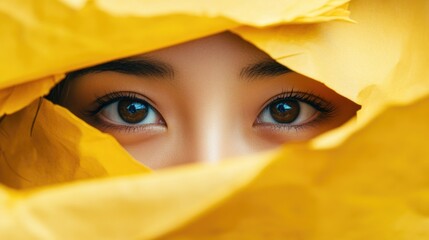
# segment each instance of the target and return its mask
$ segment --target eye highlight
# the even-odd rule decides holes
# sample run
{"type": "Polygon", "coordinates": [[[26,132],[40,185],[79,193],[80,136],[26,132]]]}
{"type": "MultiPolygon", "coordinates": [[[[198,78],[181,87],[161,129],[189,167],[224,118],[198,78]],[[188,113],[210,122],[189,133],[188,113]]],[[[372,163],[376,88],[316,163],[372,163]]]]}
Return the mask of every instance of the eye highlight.
{"type": "Polygon", "coordinates": [[[265,126],[290,127],[302,127],[315,121],[320,120],[331,115],[335,108],[328,102],[310,93],[290,91],[280,94],[268,101],[268,102],[258,116],[253,126],[265,126]]]}

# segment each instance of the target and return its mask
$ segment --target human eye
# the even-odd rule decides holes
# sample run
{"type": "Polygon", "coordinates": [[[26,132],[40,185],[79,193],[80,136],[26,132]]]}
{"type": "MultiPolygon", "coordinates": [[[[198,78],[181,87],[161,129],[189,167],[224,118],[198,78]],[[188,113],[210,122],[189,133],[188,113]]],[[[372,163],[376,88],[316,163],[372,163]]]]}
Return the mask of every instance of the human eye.
{"type": "Polygon", "coordinates": [[[335,111],[335,107],[327,101],[311,93],[293,91],[282,93],[269,100],[264,106],[258,116],[254,124],[257,127],[271,127],[289,130],[293,129],[297,130],[304,127],[310,126],[332,116],[333,112],[335,111]]]}
{"type": "Polygon", "coordinates": [[[102,128],[114,128],[115,130],[138,131],[139,129],[151,126],[166,126],[165,121],[161,115],[144,97],[132,92],[112,92],[96,99],[96,107],[94,110],[90,110],[86,115],[92,117],[96,125],[102,128]]]}

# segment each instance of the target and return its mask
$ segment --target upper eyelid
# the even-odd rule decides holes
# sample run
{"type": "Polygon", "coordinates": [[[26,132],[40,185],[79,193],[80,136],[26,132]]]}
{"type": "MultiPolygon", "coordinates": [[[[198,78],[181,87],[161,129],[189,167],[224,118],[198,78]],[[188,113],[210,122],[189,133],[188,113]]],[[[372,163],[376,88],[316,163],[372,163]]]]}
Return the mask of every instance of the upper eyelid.
{"type": "Polygon", "coordinates": [[[259,111],[260,113],[272,103],[277,100],[282,99],[291,98],[308,104],[315,108],[319,111],[322,112],[331,112],[335,110],[335,106],[333,104],[326,100],[316,95],[311,92],[295,91],[293,89],[289,91],[283,91],[282,93],[278,94],[264,102],[262,106],[259,111]],[[314,100],[318,100],[319,101],[315,104],[314,100]],[[311,98],[312,100],[309,99],[311,98]]]}
{"type": "Polygon", "coordinates": [[[156,103],[148,97],[142,94],[136,92],[130,91],[116,91],[112,92],[109,92],[100,97],[96,97],[95,104],[96,102],[97,106],[95,109],[88,111],[89,113],[96,114],[102,110],[105,107],[121,99],[125,99],[126,98],[140,100],[147,102],[151,108],[152,108],[160,114],[161,114],[159,111],[156,103]]]}

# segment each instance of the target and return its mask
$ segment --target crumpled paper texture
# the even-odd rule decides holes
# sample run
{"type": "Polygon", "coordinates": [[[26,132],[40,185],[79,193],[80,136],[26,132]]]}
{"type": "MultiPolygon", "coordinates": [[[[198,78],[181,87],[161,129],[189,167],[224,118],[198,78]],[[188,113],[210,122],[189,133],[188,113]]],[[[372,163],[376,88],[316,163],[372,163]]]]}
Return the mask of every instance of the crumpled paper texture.
{"type": "Polygon", "coordinates": [[[111,136],[101,133],[85,123],[66,110],[40,98],[23,110],[7,117],[1,122],[0,139],[0,181],[7,186],[20,189],[57,183],[80,179],[121,175],[146,172],[151,172],[129,156],[111,136]]]}
{"type": "Polygon", "coordinates": [[[0,115],[11,114],[19,110],[24,106],[26,106],[33,102],[37,95],[36,94],[44,95],[48,94],[53,85],[59,82],[64,76],[62,75],[57,76],[53,75],[36,81],[32,81],[27,83],[23,83],[5,88],[0,90],[0,115]]]}
{"type": "Polygon", "coordinates": [[[237,11],[240,1],[211,5],[209,1],[185,1],[179,6],[172,6],[169,1],[146,1],[153,8],[143,9],[140,1],[130,1],[118,7],[119,1],[98,1],[72,0],[36,2],[36,1],[0,1],[0,29],[12,33],[2,37],[0,92],[0,134],[0,239],[262,239],[429,239],[429,195],[427,134],[429,130],[426,117],[429,113],[429,75],[425,67],[428,61],[429,20],[426,14],[429,4],[423,0],[408,3],[392,0],[320,1],[272,1],[276,9],[269,9],[269,2],[248,1],[237,11]],[[267,152],[225,161],[217,165],[192,165],[164,170],[154,173],[136,163],[113,138],[94,129],[64,109],[40,98],[65,72],[98,63],[164,47],[225,30],[232,30],[290,68],[324,83],[338,92],[362,105],[356,121],[307,143],[289,145],[267,152]],[[348,19],[348,9],[354,22],[348,19]]]}

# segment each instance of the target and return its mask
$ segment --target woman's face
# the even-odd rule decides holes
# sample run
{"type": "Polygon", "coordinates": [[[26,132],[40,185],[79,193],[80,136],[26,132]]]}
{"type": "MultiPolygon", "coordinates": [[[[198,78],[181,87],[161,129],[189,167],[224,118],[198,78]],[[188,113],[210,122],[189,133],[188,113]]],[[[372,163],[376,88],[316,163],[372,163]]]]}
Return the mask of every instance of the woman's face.
{"type": "Polygon", "coordinates": [[[275,62],[265,53],[231,33],[226,32],[190,42],[83,70],[78,76],[68,82],[60,103],[91,125],[114,136],[125,149],[139,161],[152,168],[158,168],[199,161],[217,161],[222,158],[250,153],[272,148],[286,142],[308,140],[330,129],[335,128],[354,116],[359,106],[316,81],[291,71],[275,62]]]}

